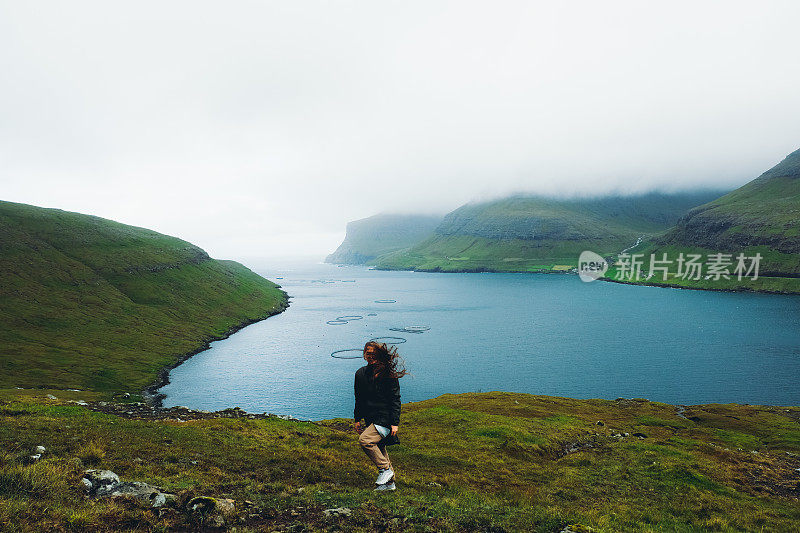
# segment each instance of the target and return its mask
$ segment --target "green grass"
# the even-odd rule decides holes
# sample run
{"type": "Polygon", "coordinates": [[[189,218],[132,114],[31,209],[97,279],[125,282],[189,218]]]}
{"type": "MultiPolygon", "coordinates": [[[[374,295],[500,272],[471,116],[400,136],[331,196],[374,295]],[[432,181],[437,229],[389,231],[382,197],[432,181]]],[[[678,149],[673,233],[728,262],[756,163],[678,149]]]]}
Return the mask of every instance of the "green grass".
{"type": "Polygon", "coordinates": [[[600,532],[639,531],[792,531],[800,520],[795,467],[800,467],[800,444],[784,436],[797,429],[800,409],[729,404],[689,406],[681,419],[673,406],[642,400],[584,400],[506,393],[448,395],[404,406],[401,424],[402,444],[389,448],[397,471],[398,491],[389,495],[371,492],[374,472],[345,419],[315,423],[280,420],[217,419],[181,422],[126,419],[43,398],[43,392],[0,390],[0,445],[7,452],[0,457],[0,526],[18,531],[121,530],[184,530],[198,527],[191,515],[179,509],[161,514],[129,502],[82,499],[77,483],[84,467],[111,469],[124,479],[149,482],[179,495],[179,502],[198,495],[235,499],[238,513],[228,524],[243,532],[282,529],[366,531],[390,529],[416,531],[559,531],[569,523],[600,532]],[[24,467],[15,458],[37,444],[49,448],[44,460],[24,467]],[[325,519],[321,510],[343,506],[354,510],[349,518],[325,519]],[[576,443],[587,445],[568,454],[563,450],[576,443]],[[643,431],[645,439],[631,435],[643,431]]]}
{"type": "Polygon", "coordinates": [[[683,428],[691,425],[688,421],[681,419],[677,419],[667,420],[652,416],[643,416],[636,419],[635,424],[643,426],[652,426],[676,428],[683,428]]]}
{"type": "Polygon", "coordinates": [[[37,387],[86,389],[110,393],[123,391],[138,392],[155,381],[161,370],[239,326],[280,311],[286,305],[286,295],[274,283],[267,281],[236,262],[210,259],[203,250],[177,238],[91,216],[0,201],[0,323],[0,387],[37,387]]]}

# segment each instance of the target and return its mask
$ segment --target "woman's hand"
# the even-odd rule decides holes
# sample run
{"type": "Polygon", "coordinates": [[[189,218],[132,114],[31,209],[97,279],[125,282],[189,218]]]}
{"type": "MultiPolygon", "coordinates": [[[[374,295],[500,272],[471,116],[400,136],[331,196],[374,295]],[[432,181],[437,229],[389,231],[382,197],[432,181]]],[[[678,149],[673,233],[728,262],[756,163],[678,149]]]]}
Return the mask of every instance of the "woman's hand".
{"type": "Polygon", "coordinates": [[[398,430],[398,426],[396,425],[392,425],[390,435],[394,436],[396,435],[398,430]]]}
{"type": "Polygon", "coordinates": [[[353,426],[355,432],[360,434],[362,430],[360,421],[356,421],[353,426]]]}

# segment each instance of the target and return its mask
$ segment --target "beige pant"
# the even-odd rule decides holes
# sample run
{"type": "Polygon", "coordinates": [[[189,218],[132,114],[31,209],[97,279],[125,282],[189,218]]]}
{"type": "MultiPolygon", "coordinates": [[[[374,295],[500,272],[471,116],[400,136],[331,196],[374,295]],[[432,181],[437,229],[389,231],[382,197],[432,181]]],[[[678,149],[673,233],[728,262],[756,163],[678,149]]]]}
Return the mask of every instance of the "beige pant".
{"type": "Polygon", "coordinates": [[[359,439],[359,443],[365,453],[379,469],[390,469],[392,466],[384,445],[379,443],[382,439],[374,424],[370,424],[360,435],[359,439]]]}

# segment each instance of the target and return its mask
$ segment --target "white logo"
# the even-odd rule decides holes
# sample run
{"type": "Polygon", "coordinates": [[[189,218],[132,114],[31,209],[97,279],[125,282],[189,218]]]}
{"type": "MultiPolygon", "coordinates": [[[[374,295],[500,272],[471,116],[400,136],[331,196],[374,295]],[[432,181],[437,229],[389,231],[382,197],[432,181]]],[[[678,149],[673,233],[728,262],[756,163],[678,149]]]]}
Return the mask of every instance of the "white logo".
{"type": "Polygon", "coordinates": [[[607,261],[600,255],[591,251],[584,251],[579,255],[578,271],[580,279],[584,282],[590,282],[596,280],[604,275],[608,269],[609,266],[607,261]]]}

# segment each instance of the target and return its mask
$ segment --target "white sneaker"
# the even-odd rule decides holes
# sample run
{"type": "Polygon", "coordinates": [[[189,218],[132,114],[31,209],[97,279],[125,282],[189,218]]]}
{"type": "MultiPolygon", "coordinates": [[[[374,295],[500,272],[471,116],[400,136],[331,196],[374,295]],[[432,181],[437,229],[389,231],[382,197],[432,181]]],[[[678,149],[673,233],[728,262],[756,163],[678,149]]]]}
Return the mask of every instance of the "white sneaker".
{"type": "Polygon", "coordinates": [[[391,468],[387,469],[381,469],[375,482],[378,485],[383,485],[389,482],[394,476],[394,471],[391,468]]]}
{"type": "Polygon", "coordinates": [[[396,490],[396,487],[394,482],[390,482],[384,484],[378,485],[374,491],[392,491],[396,490]]]}

